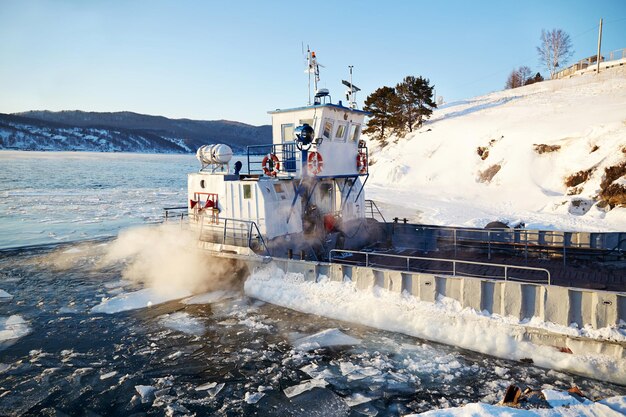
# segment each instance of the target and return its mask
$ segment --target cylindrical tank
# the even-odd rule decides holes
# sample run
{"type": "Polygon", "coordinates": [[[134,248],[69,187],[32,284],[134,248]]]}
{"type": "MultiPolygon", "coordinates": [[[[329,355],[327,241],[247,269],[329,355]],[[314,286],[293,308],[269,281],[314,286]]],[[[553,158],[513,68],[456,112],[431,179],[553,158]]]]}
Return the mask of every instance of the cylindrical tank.
{"type": "Polygon", "coordinates": [[[197,151],[196,156],[199,161],[204,164],[224,164],[228,163],[231,159],[233,154],[232,149],[228,145],[222,144],[216,144],[212,145],[204,145],[200,147],[197,151]]]}

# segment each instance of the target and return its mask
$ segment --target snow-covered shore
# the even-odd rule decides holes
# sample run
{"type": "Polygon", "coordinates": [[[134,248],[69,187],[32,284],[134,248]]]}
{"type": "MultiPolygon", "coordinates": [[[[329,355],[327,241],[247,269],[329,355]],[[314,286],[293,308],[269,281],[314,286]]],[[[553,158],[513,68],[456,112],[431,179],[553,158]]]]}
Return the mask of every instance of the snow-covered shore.
{"type": "Polygon", "coordinates": [[[388,146],[380,148],[377,142],[370,140],[370,177],[366,189],[367,197],[382,204],[386,215],[404,217],[427,224],[484,227],[488,222],[496,220],[525,222],[528,228],[588,231],[626,231],[626,208],[615,208],[608,212],[594,203],[606,168],[626,161],[626,67],[607,71],[598,76],[588,75],[567,79],[548,81],[444,105],[437,109],[423,127],[403,138],[391,137],[388,146]],[[575,187],[567,187],[564,180],[576,172],[591,170],[588,180],[575,187]],[[490,169],[498,170],[490,181],[483,174],[490,169]],[[537,150],[535,145],[548,145],[542,150],[537,150]]]}

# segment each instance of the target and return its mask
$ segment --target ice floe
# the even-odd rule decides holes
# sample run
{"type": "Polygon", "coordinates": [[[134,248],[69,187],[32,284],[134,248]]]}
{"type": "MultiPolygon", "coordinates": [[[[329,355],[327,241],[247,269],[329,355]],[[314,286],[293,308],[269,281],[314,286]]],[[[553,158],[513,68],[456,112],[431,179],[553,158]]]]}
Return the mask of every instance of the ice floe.
{"type": "Polygon", "coordinates": [[[27,322],[19,315],[13,315],[6,317],[0,317],[0,342],[14,340],[22,337],[26,335],[30,332],[30,329],[27,322]]]}
{"type": "Polygon", "coordinates": [[[328,329],[309,336],[303,337],[294,341],[293,345],[296,349],[303,350],[312,350],[324,347],[342,346],[353,345],[357,345],[361,343],[361,339],[354,338],[346,334],[335,328],[336,329],[328,329]]]}
{"type": "Polygon", "coordinates": [[[250,393],[252,392],[246,392],[244,398],[245,402],[249,404],[256,404],[265,394],[262,392],[256,392],[250,393]]]}
{"type": "Polygon", "coordinates": [[[206,329],[201,320],[198,319],[185,312],[177,312],[165,315],[160,318],[161,324],[166,327],[183,333],[195,335],[203,335],[206,329]]]}
{"type": "Polygon", "coordinates": [[[91,309],[91,313],[99,313],[112,314],[120,312],[143,308],[158,304],[190,296],[190,292],[183,290],[175,290],[165,294],[150,288],[146,288],[133,292],[124,293],[111,298],[105,298],[97,305],[91,309]]]}
{"type": "Polygon", "coordinates": [[[289,398],[291,398],[317,387],[322,388],[327,386],[329,384],[325,380],[321,379],[311,379],[294,386],[288,387],[283,390],[284,394],[289,398]]]}

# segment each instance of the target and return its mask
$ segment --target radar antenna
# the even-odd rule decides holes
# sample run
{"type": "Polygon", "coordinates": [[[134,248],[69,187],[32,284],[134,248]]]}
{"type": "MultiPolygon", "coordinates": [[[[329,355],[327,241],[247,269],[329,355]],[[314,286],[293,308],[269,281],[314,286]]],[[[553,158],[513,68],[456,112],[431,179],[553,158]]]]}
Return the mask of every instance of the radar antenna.
{"type": "Polygon", "coordinates": [[[346,90],[346,99],[348,100],[350,108],[355,109],[357,108],[356,97],[356,92],[361,91],[361,89],[355,86],[352,82],[353,65],[349,66],[350,81],[342,80],[342,84],[348,87],[348,90],[346,90]]]}

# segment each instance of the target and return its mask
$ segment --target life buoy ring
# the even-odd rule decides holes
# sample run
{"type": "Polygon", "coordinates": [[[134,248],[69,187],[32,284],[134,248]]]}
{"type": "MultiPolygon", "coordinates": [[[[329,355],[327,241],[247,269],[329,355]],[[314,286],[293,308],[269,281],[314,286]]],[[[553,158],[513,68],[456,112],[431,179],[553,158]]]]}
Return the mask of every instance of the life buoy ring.
{"type": "Polygon", "coordinates": [[[270,176],[276,176],[280,169],[280,162],[278,158],[275,154],[270,153],[264,157],[262,162],[263,170],[264,174],[270,176]]]}
{"type": "Polygon", "coordinates": [[[322,156],[319,152],[309,152],[307,160],[308,172],[314,175],[317,175],[323,171],[324,162],[322,156]]]}
{"type": "Polygon", "coordinates": [[[359,174],[365,174],[367,171],[368,165],[367,156],[364,152],[359,152],[356,157],[357,167],[359,174]]]}

